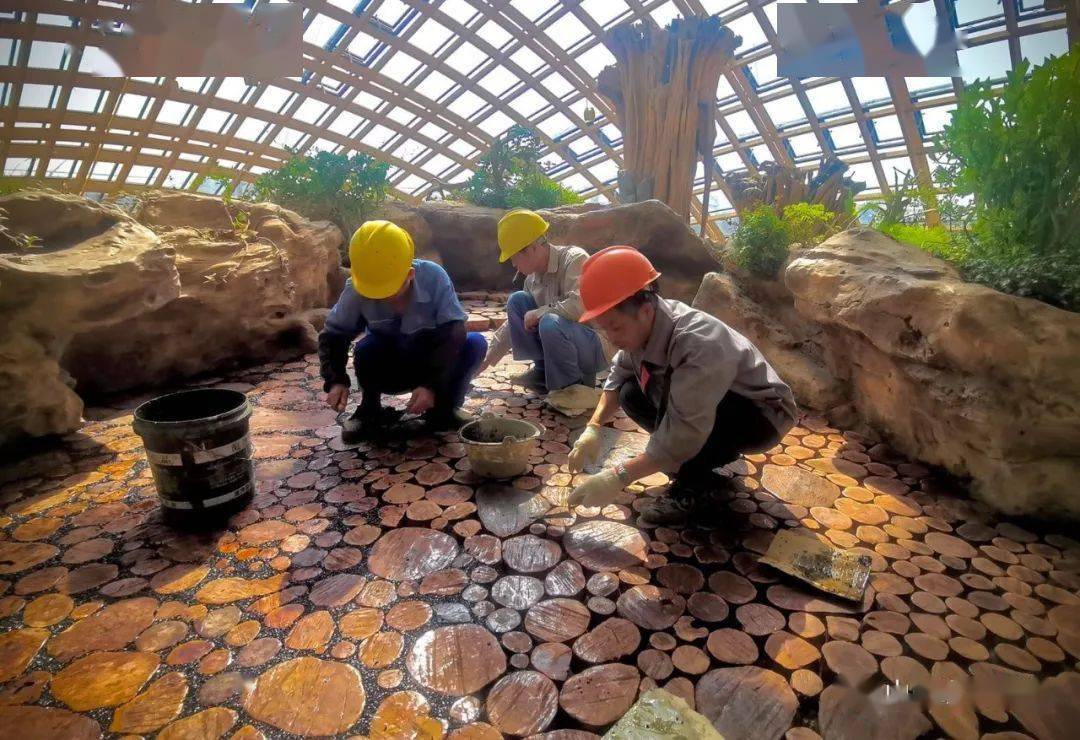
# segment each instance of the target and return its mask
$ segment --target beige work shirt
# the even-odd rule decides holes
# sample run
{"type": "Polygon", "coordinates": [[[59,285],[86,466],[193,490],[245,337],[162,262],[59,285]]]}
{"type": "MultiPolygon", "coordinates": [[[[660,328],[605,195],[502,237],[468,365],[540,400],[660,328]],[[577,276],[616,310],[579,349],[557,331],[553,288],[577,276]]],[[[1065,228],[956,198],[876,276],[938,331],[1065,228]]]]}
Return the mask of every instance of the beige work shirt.
{"type": "MultiPolygon", "coordinates": [[[[547,268],[543,273],[527,275],[523,288],[533,296],[541,314],[553,313],[576,322],[583,312],[579,291],[579,282],[583,265],[589,254],[579,247],[550,245],[547,268]]],[[[487,355],[487,361],[493,364],[502,359],[511,349],[509,327],[505,322],[494,334],[487,355]]]]}
{"type": "Polygon", "coordinates": [[[643,365],[649,371],[645,391],[650,401],[659,408],[662,402],[664,378],[671,369],[666,412],[646,446],[646,453],[659,463],[665,472],[673,473],[702,449],[713,428],[718,404],[730,390],[755,403],[782,436],[794,425],[797,408],[791,391],[750,341],[717,318],[678,301],[660,298],[654,324],[644,349],[636,352],[618,351],[604,390],[617,390],[626,382],[638,383],[643,365]]]}

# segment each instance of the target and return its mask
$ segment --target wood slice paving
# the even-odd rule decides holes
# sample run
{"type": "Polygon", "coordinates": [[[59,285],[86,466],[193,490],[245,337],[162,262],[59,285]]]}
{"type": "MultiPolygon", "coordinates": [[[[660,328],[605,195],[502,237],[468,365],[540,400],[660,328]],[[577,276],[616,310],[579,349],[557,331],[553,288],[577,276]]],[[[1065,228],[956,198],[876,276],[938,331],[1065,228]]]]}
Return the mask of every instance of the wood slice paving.
{"type": "MultiPolygon", "coordinates": [[[[778,447],[727,465],[735,481],[722,528],[643,527],[636,519],[644,497],[662,496],[669,479],[661,474],[628,487],[609,507],[567,509],[567,451],[584,420],[563,417],[508,381],[527,366],[504,360],[475,381],[465,409],[533,420],[546,429],[524,476],[488,482],[471,473],[463,444],[451,433],[389,444],[342,445],[332,413],[326,413],[316,357],[268,364],[197,382],[243,389],[251,400],[256,487],[250,505],[215,529],[181,531],[165,524],[139,438],[130,429],[134,397],[87,410],[84,429],[5,463],[0,490],[0,736],[95,738],[109,733],[163,738],[325,736],[491,738],[510,736],[579,740],[600,736],[645,689],[663,686],[700,710],[726,739],[901,736],[1070,738],[1080,721],[1080,542],[1045,525],[1019,525],[954,492],[959,485],[865,437],[804,417],[778,447]],[[758,563],[777,529],[798,528],[871,558],[870,586],[860,604],[829,596],[758,563]],[[992,686],[970,706],[907,703],[884,718],[866,697],[888,681],[931,689],[939,682],[992,686]],[[1000,692],[1005,685],[1023,687],[1009,702],[1000,692]]],[[[644,436],[621,414],[605,434],[614,460],[640,449],[644,436]]],[[[503,314],[498,299],[472,298],[467,310],[491,323],[503,314]]],[[[383,399],[401,409],[404,396],[383,399]]]]}

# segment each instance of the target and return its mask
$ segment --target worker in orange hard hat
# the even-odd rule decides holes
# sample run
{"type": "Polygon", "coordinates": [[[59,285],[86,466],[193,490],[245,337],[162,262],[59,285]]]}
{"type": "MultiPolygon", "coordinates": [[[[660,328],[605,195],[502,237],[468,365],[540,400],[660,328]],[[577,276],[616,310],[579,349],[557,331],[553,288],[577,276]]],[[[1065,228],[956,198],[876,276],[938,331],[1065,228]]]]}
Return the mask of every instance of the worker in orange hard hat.
{"type": "Polygon", "coordinates": [[[543,392],[554,391],[578,384],[595,387],[597,375],[606,364],[600,339],[592,328],[578,321],[582,308],[578,287],[582,267],[589,254],[582,248],[550,244],[546,235],[550,225],[543,217],[531,210],[519,209],[508,213],[498,222],[497,235],[501,262],[510,261],[518,272],[525,275],[524,289],[510,295],[507,302],[507,319],[495,333],[480,372],[497,363],[512,349],[515,360],[531,360],[534,367],[512,379],[517,384],[543,392]]]}
{"type": "Polygon", "coordinates": [[[354,371],[363,398],[352,417],[343,424],[342,439],[347,443],[380,438],[392,432],[438,432],[461,427],[468,419],[462,408],[469,385],[488,347],[482,334],[465,331],[467,315],[460,304],[450,278],[439,264],[414,258],[414,244],[408,232],[387,220],[366,221],[353,235],[349,248],[351,275],[337,303],[329,313],[319,339],[319,354],[327,406],[343,412],[348,404],[350,380],[346,367],[349,346],[358,335],[365,334],[354,348],[354,371]],[[401,393],[412,391],[405,412],[416,415],[420,423],[398,425],[401,412],[381,406],[382,393],[401,393]]]}
{"type": "Polygon", "coordinates": [[[569,455],[569,469],[575,473],[594,463],[602,447],[600,427],[612,419],[619,408],[651,434],[645,453],[585,479],[570,495],[571,505],[601,506],[611,502],[632,482],[661,471],[675,476],[667,495],[641,510],[642,521],[658,525],[682,524],[689,520],[706,523],[716,514],[716,493],[724,488],[724,478],[714,472],[743,453],[764,451],[774,446],[793,425],[797,411],[791,391],[750,341],[715,317],[677,301],[661,298],[657,289],[658,272],[644,255],[629,246],[612,246],[594,254],[584,263],[579,290],[584,308],[580,321],[592,321],[618,349],[600,402],[569,455]]]}

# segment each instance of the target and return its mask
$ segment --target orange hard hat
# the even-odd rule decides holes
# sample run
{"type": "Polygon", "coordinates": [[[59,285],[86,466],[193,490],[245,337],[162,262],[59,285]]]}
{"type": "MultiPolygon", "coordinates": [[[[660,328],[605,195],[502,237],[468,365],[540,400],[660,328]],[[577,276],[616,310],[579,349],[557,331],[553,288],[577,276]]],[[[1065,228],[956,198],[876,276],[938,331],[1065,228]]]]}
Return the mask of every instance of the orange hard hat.
{"type": "Polygon", "coordinates": [[[590,321],[649,285],[660,276],[649,260],[635,248],[628,246],[611,246],[597,252],[589,257],[583,265],[579,286],[580,297],[585,310],[578,320],[583,323],[590,321]]]}

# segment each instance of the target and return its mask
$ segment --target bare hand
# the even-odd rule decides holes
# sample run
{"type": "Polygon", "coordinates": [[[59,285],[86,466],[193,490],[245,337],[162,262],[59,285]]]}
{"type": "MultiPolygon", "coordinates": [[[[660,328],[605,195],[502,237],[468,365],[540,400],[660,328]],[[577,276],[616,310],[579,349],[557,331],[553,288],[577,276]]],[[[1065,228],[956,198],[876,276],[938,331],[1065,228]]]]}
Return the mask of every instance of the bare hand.
{"type": "Polygon", "coordinates": [[[412,394],[406,408],[407,413],[415,415],[419,415],[431,409],[434,405],[435,398],[433,392],[429,389],[425,387],[417,387],[412,394]]]}
{"type": "Polygon", "coordinates": [[[540,320],[543,315],[539,309],[534,309],[529,311],[524,315],[523,320],[524,326],[527,331],[536,331],[540,320]]]}
{"type": "Polygon", "coordinates": [[[325,401],[328,407],[338,412],[344,411],[347,405],[349,396],[349,390],[348,386],[338,384],[334,384],[327,393],[325,401]]]}

